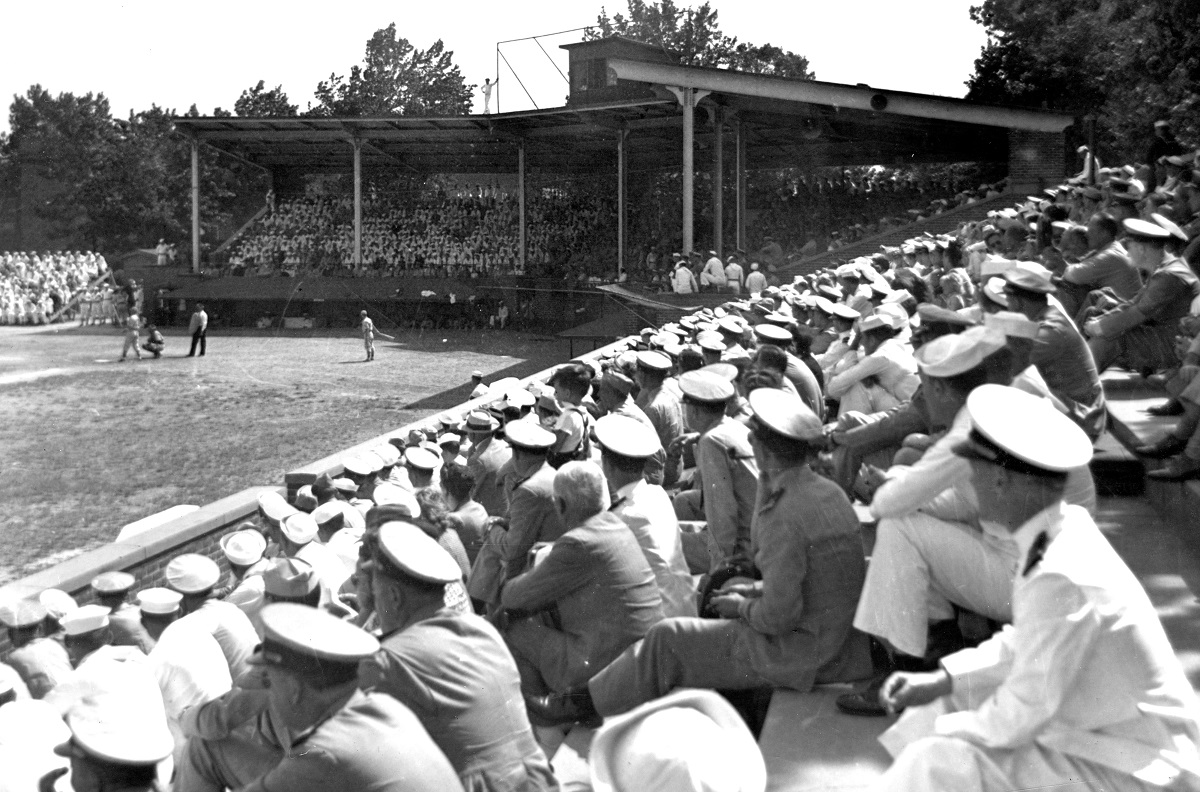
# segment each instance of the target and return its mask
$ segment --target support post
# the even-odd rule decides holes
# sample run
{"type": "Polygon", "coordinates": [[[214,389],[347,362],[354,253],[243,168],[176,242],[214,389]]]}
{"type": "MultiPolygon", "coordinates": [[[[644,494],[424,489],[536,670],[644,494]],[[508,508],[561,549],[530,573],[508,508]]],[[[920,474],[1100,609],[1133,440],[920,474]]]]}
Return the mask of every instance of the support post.
{"type": "Polygon", "coordinates": [[[519,142],[518,155],[518,194],[519,216],[519,264],[522,272],[527,272],[526,263],[527,250],[526,239],[527,230],[526,225],[526,166],[525,145],[523,140],[519,142]]]}
{"type": "Polygon", "coordinates": [[[191,199],[192,269],[193,273],[200,273],[201,242],[200,235],[200,189],[199,166],[199,140],[194,135],[191,139],[191,199]]]}
{"type": "Polygon", "coordinates": [[[617,245],[618,249],[617,262],[618,281],[622,280],[624,269],[626,246],[626,173],[627,169],[626,156],[626,142],[627,130],[622,129],[618,132],[617,161],[617,209],[618,213],[617,224],[617,245]]]}
{"type": "Polygon", "coordinates": [[[353,258],[354,268],[359,270],[362,266],[362,189],[361,156],[362,141],[356,137],[351,139],[353,150],[353,169],[354,185],[353,208],[354,217],[353,222],[354,243],[353,258]]]}
{"type": "Polygon", "coordinates": [[[682,253],[684,257],[689,257],[693,249],[694,217],[694,115],[695,93],[691,88],[684,88],[682,97],[683,119],[681,180],[682,184],[682,253]]]}
{"type": "Polygon", "coordinates": [[[714,118],[714,141],[712,187],[712,206],[713,234],[712,241],[713,249],[722,260],[724,259],[723,240],[723,151],[724,110],[718,106],[714,118]]]}
{"type": "Polygon", "coordinates": [[[746,135],[741,120],[736,125],[736,241],[738,250],[746,250],[746,245],[745,233],[746,221],[746,135]]]}

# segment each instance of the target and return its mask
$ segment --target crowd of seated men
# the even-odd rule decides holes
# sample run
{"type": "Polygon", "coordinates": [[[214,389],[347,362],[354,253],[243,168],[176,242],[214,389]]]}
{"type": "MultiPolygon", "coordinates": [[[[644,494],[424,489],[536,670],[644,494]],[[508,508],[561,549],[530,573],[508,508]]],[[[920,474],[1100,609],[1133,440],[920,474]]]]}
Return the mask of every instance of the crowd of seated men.
{"type": "Polygon", "coordinates": [[[764,789],[763,759],[742,719],[710,693],[857,683],[837,704],[852,717],[897,717],[880,739],[896,760],[880,780],[880,789],[1200,789],[1200,709],[1146,592],[1095,526],[1096,493],[1088,464],[1107,415],[1099,374],[1107,365],[1171,375],[1181,427],[1154,452],[1178,452],[1161,476],[1183,478],[1196,430],[1196,345],[1162,341],[1196,322],[1186,182],[1172,172],[1148,196],[1123,169],[1074,180],[945,238],[926,237],[777,286],[766,285],[555,369],[546,382],[484,381],[476,371],[469,413],[445,414],[342,463],[288,499],[271,492],[260,497],[258,516],[221,537],[221,560],[183,553],[164,568],[165,585],[137,591],[132,574],[106,573],[92,582],[95,603],[80,606],[57,590],[0,604],[12,649],[0,672],[0,760],[53,776],[60,769],[141,790],[169,780],[174,789],[559,789],[543,747],[544,729],[596,726],[590,769],[595,789],[764,789]],[[878,524],[869,565],[854,502],[861,500],[878,524]]]}
{"type": "Polygon", "coordinates": [[[475,278],[508,275],[535,274],[606,244],[616,216],[603,200],[592,197],[568,197],[560,191],[534,191],[527,206],[526,261],[523,268],[518,249],[518,197],[491,185],[449,190],[441,189],[419,196],[367,196],[363,203],[362,267],[353,266],[353,201],[347,196],[304,196],[280,202],[237,243],[228,262],[233,274],[266,275],[313,273],[334,274],[343,272],[359,276],[396,276],[405,274],[426,277],[475,278]]]}
{"type": "Polygon", "coordinates": [[[107,272],[108,266],[103,256],[92,252],[6,252],[0,253],[0,324],[17,325],[46,323],[79,292],[84,289],[96,278],[107,272]]]}

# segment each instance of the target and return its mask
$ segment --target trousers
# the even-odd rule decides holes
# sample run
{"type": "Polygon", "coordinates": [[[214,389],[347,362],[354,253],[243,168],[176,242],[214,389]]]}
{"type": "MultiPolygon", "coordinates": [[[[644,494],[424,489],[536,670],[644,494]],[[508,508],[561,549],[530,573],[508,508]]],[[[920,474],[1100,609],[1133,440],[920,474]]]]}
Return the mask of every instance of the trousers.
{"type": "Polygon", "coordinates": [[[199,345],[199,355],[204,357],[206,350],[206,328],[196,330],[192,335],[192,339],[190,351],[188,356],[195,356],[197,347],[199,345]]]}
{"type": "Polygon", "coordinates": [[[177,768],[173,792],[223,792],[227,789],[240,789],[270,771],[280,762],[284,755],[282,750],[255,740],[239,736],[233,736],[218,740],[207,740],[196,737],[189,738],[183,760],[177,768]]]}
{"type": "Polygon", "coordinates": [[[876,540],[853,623],[855,628],[883,639],[900,652],[916,657],[925,656],[929,623],[954,618],[954,604],[996,621],[1012,621],[1011,588],[1020,555],[1014,542],[988,534],[970,525],[940,519],[918,512],[902,517],[882,519],[878,524],[876,540]]]}
{"type": "Polygon", "coordinates": [[[623,713],[645,702],[658,698],[679,687],[731,690],[764,687],[772,684],[753,668],[748,658],[739,656],[737,646],[741,633],[749,628],[739,620],[719,620],[681,617],[662,620],[650,629],[645,638],[628,647],[621,655],[591,679],[588,686],[597,711],[606,716],[623,713]]]}

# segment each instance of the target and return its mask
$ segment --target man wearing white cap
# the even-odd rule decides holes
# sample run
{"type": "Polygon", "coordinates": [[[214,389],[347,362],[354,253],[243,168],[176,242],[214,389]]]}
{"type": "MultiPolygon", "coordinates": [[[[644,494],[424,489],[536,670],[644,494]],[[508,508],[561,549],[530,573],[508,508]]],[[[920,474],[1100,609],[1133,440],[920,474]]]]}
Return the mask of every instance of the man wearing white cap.
{"type": "Polygon", "coordinates": [[[738,260],[736,253],[728,257],[728,262],[724,268],[725,288],[735,294],[740,294],[743,284],[744,278],[744,271],[738,260]]]}
{"type": "Polygon", "coordinates": [[[264,555],[266,548],[266,538],[250,523],[244,523],[220,539],[219,544],[230,565],[230,579],[227,588],[229,592],[223,599],[241,609],[252,621],[264,603],[262,573],[270,566],[264,555]]]}
{"type": "MultiPolygon", "coordinates": [[[[159,784],[158,765],[171,754],[172,740],[165,720],[161,701],[153,687],[131,686],[87,696],[72,706],[65,719],[71,734],[70,740],[56,748],[55,752],[70,759],[72,787],[78,792],[102,792],[107,789],[125,792],[162,792],[166,787],[159,784]]],[[[52,776],[47,776],[45,788],[53,788],[52,776]]],[[[55,771],[55,777],[66,771],[55,771]]]]}
{"type": "Polygon", "coordinates": [[[718,292],[723,290],[726,280],[725,269],[715,251],[709,251],[709,256],[700,275],[700,286],[702,292],[718,292]]]}
{"type": "Polygon", "coordinates": [[[737,711],[720,694],[705,690],[683,689],[642,705],[628,713],[607,719],[593,739],[588,755],[592,792],[641,792],[646,789],[661,792],[764,792],[767,781],[765,763],[754,737],[737,711]]]}
{"type": "Polygon", "coordinates": [[[371,575],[375,604],[383,637],[380,651],[360,663],[358,674],[361,689],[386,693],[413,711],[458,773],[465,787],[474,790],[550,790],[558,787],[545,756],[535,739],[521,698],[519,672],[503,640],[488,621],[444,606],[445,586],[462,579],[457,562],[419,527],[402,521],[382,524],[373,547],[371,575]]]}
{"type": "Polygon", "coordinates": [[[666,618],[581,687],[527,701],[532,716],[548,723],[564,723],[620,714],[681,686],[725,690],[780,686],[806,692],[816,683],[862,679],[872,671],[867,638],[850,628],[865,566],[858,521],[843,491],[808,466],[823,438],[823,425],[798,397],[773,388],[761,388],[750,393],[754,450],[763,479],[753,529],[753,562],[761,580],[727,584],[710,600],[717,619],[666,618]]]}
{"type": "Polygon", "coordinates": [[[91,581],[91,587],[96,594],[98,604],[110,608],[109,620],[113,646],[135,646],[147,655],[152,650],[154,642],[141,623],[139,608],[126,600],[135,582],[134,576],[126,572],[112,571],[101,574],[91,581]]]}
{"type": "Polygon", "coordinates": [[[1039,324],[1039,332],[1033,350],[1031,360],[1057,399],[1068,408],[1069,414],[1094,441],[1105,429],[1107,412],[1103,389],[1091,350],[1075,325],[1056,301],[1050,302],[1049,294],[1055,290],[1048,270],[1035,263],[1019,262],[1004,274],[1009,310],[1022,314],[1039,324]]]}
{"type": "Polygon", "coordinates": [[[638,353],[634,379],[641,389],[635,403],[646,415],[655,429],[662,447],[667,450],[676,437],[683,434],[682,409],[678,387],[666,387],[672,366],[671,359],[661,352],[645,351],[638,353]]]}
{"type": "Polygon", "coordinates": [[[330,548],[315,541],[319,532],[318,524],[311,514],[298,513],[286,518],[277,531],[281,557],[298,558],[310,564],[316,571],[325,595],[325,602],[334,601],[350,575],[350,571],[330,548]]]}
{"type": "Polygon", "coordinates": [[[1187,263],[1168,251],[1166,247],[1172,233],[1156,223],[1139,219],[1124,220],[1132,261],[1145,277],[1145,284],[1132,300],[1103,311],[1095,307],[1087,309],[1082,330],[1087,336],[1099,373],[1116,364],[1134,371],[1157,370],[1177,365],[1179,361],[1174,342],[1178,320],[1190,313],[1192,303],[1200,293],[1200,281],[1187,263]]]}
{"type": "Polygon", "coordinates": [[[973,392],[966,403],[972,430],[953,450],[968,461],[981,508],[1018,548],[1018,571],[1012,583],[1014,623],[978,647],[944,657],[935,672],[892,675],[881,689],[880,700],[890,711],[909,710],[880,740],[897,759],[880,782],[879,789],[939,791],[1074,788],[1135,790],[1200,788],[1200,715],[1192,688],[1141,585],[1101,534],[1087,511],[1064,500],[1068,471],[1088,463],[1093,448],[1081,430],[1044,401],[1003,386],[985,385],[973,392]]]}
{"type": "Polygon", "coordinates": [[[679,526],[670,499],[660,486],[648,483],[644,476],[645,462],[661,449],[653,429],[631,418],[608,414],[597,421],[595,432],[601,451],[601,465],[614,499],[610,511],[622,519],[634,534],[655,576],[663,602],[664,617],[697,615],[695,585],[683,553],[679,526]]]}
{"type": "Polygon", "coordinates": [[[34,699],[41,699],[62,681],[71,675],[72,669],[69,657],[62,643],[42,635],[43,623],[47,613],[45,607],[35,598],[21,598],[0,605],[0,622],[6,629],[9,642],[12,647],[7,660],[20,676],[34,699]]]}
{"type": "MultiPolygon", "coordinates": [[[[229,664],[231,675],[236,676],[245,671],[245,663],[257,642],[246,616],[234,604],[213,598],[213,592],[220,577],[219,567],[211,558],[197,554],[184,554],[172,559],[163,572],[167,586],[181,594],[181,617],[175,626],[201,629],[212,635],[220,644],[229,664]]],[[[301,512],[295,514],[309,516],[301,512]]]]}
{"type": "Polygon", "coordinates": [[[901,308],[897,311],[885,310],[896,306],[882,306],[862,321],[862,357],[854,364],[829,379],[826,384],[826,393],[830,398],[839,400],[839,413],[853,410],[867,414],[891,409],[911,399],[920,383],[911,347],[897,339],[898,332],[907,325],[907,315],[901,308]]]}
{"type": "Polygon", "coordinates": [[[279,764],[238,791],[245,792],[284,790],[291,792],[384,792],[457,792],[463,788],[451,764],[430,738],[412,711],[388,695],[358,690],[357,671],[360,663],[380,650],[379,643],[371,634],[327,614],[296,603],[269,604],[263,611],[264,640],[251,662],[265,672],[271,711],[286,728],[285,754],[279,764]]]}
{"type": "Polygon", "coordinates": [[[156,587],[138,591],[137,597],[141,623],[157,646],[158,641],[166,627],[178,619],[181,613],[180,604],[182,597],[179,593],[163,587],[156,587]]]}
{"type": "MultiPolygon", "coordinates": [[[[965,407],[970,392],[987,383],[1007,384],[1011,377],[1011,357],[1007,352],[1005,335],[994,328],[977,327],[960,334],[944,336],[921,347],[916,354],[932,424],[950,428],[913,466],[893,466],[871,501],[871,513],[878,521],[876,541],[854,622],[855,627],[884,641],[898,664],[917,668],[961,647],[962,638],[955,619],[955,604],[1000,623],[1012,621],[1010,582],[1017,563],[1017,549],[1006,532],[997,531],[980,506],[970,480],[969,467],[952,448],[970,433],[970,419],[965,407]]],[[[1095,490],[1086,464],[1070,472],[1067,498],[1090,509],[1095,507],[1095,490]]],[[[857,714],[881,715],[873,687],[839,699],[839,706],[857,714]]]]}
{"type": "MultiPolygon", "coordinates": [[[[757,496],[759,471],[746,424],[728,417],[727,409],[736,394],[733,383],[711,371],[699,370],[680,376],[685,422],[688,431],[699,434],[695,449],[696,471],[693,477],[694,489],[678,492],[673,501],[674,512],[680,520],[705,520],[704,532],[689,534],[685,550],[692,572],[712,573],[730,564],[748,561],[750,556],[751,528],[757,496]],[[703,551],[698,546],[697,535],[703,543],[703,551]]],[[[671,453],[681,456],[678,446],[671,453]]]]}
{"type": "Polygon", "coordinates": [[[635,537],[621,519],[607,510],[611,504],[607,483],[599,466],[589,462],[566,463],[554,476],[554,503],[563,524],[571,528],[551,545],[545,557],[529,571],[505,583],[500,601],[508,616],[508,626],[502,632],[516,660],[525,696],[542,696],[550,692],[566,692],[582,684],[662,619],[661,598],[653,573],[635,537]]]}
{"type": "Polygon", "coordinates": [[[555,440],[555,435],[529,422],[518,422],[510,425],[507,437],[513,453],[511,462],[512,472],[509,480],[507,524],[497,523],[491,527],[477,557],[469,580],[468,591],[472,598],[495,607],[503,581],[515,577],[527,568],[529,552],[537,542],[553,542],[563,534],[564,526],[554,506],[553,484],[555,472],[546,458],[555,440]]]}

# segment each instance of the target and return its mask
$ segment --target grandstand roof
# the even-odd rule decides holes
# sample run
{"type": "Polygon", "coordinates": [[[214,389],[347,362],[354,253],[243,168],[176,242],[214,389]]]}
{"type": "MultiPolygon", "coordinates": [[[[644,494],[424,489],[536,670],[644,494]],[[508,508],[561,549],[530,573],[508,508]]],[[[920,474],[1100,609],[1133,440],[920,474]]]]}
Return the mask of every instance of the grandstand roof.
{"type": "MultiPolygon", "coordinates": [[[[1072,123],[1070,116],[1013,108],[998,108],[962,100],[823,82],[794,80],[723,70],[613,59],[608,63],[624,84],[641,84],[646,97],[591,105],[573,98],[565,107],[488,115],[433,117],[321,118],[179,117],[176,127],[206,143],[264,167],[343,171],[352,168],[352,138],[362,139],[363,166],[401,167],[415,172],[487,173],[516,171],[519,146],[524,143],[528,171],[590,172],[615,166],[618,133],[624,129],[631,171],[680,168],[682,115],[677,101],[663,85],[684,85],[712,91],[697,108],[696,135],[700,163],[706,163],[714,134],[713,122],[719,111],[741,123],[747,139],[747,168],[964,161],[1004,161],[1008,154],[1008,128],[1061,131],[1072,123]]],[[[732,134],[726,129],[726,158],[734,156],[732,134]]]]}

